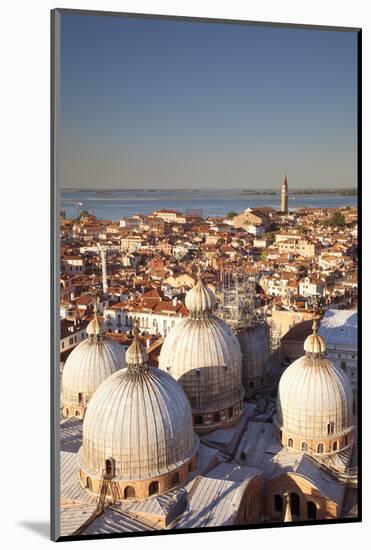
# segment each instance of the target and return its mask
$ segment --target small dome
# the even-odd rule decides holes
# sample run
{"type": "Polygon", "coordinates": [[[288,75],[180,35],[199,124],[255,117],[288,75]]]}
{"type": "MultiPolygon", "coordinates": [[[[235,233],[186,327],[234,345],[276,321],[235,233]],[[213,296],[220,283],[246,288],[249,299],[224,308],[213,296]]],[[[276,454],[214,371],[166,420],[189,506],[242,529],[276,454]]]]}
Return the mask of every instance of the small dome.
{"type": "Polygon", "coordinates": [[[323,354],[326,349],[325,341],[322,337],[318,335],[317,331],[318,329],[318,325],[317,320],[314,320],[313,325],[313,333],[307,337],[304,343],[304,349],[306,353],[317,354],[323,354]]]}
{"type": "Polygon", "coordinates": [[[346,434],[353,431],[354,426],[353,413],[353,394],[351,384],[346,374],[322,355],[326,345],[321,337],[317,342],[317,322],[313,327],[313,333],[305,343],[306,354],[295,361],[286,369],[280,380],[278,389],[276,422],[282,431],[290,436],[291,442],[304,440],[307,452],[315,451],[317,443],[326,445],[326,448],[339,450],[347,444],[346,434]],[[339,440],[334,449],[330,443],[334,438],[339,440]]]}
{"type": "MultiPolygon", "coordinates": [[[[181,467],[197,453],[199,444],[198,438],[193,432],[191,410],[186,396],[180,385],[169,375],[156,368],[145,365],[129,364],[128,368],[111,375],[96,391],[87,408],[83,428],[83,443],[78,456],[81,469],[89,476],[100,477],[106,466],[106,461],[113,459],[115,464],[115,481],[148,480],[168,473],[181,467]]],[[[132,346],[136,350],[142,346],[135,332],[132,346]]],[[[127,355],[127,359],[137,359],[136,351],[127,355]]]]}
{"type": "Polygon", "coordinates": [[[79,344],[69,355],[64,366],[62,374],[62,400],[65,412],[70,411],[65,416],[73,416],[75,407],[82,408],[79,411],[79,416],[83,417],[83,410],[99,385],[108,377],[120,369],[126,366],[123,347],[116,342],[107,339],[103,337],[98,339],[94,336],[87,336],[89,337],[79,344]]]}
{"type": "Polygon", "coordinates": [[[185,301],[186,306],[190,313],[190,317],[195,317],[202,316],[206,313],[211,312],[215,308],[216,304],[216,298],[214,292],[208,287],[203,284],[202,280],[199,274],[197,284],[187,293],[185,301]]]}

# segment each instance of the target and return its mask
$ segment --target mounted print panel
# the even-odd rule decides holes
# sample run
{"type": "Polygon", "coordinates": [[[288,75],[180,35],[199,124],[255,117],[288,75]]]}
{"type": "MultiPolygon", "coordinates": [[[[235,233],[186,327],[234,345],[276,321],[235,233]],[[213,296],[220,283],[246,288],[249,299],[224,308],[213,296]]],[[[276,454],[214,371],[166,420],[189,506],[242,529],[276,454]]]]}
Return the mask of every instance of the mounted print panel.
{"type": "Polygon", "coordinates": [[[360,406],[358,360],[358,196],[360,192],[359,91],[360,29],[354,29],[55,9],[52,13],[52,186],[53,250],[52,525],[54,541],[279,526],[361,521],[358,495],[360,406]]]}

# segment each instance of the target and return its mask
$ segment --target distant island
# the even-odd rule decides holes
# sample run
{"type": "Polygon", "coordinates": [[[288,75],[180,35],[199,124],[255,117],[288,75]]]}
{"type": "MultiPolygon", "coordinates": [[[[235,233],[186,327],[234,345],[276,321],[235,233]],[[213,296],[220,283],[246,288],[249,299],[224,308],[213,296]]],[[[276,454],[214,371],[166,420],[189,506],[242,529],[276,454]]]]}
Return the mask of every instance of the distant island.
{"type": "MultiPolygon", "coordinates": [[[[145,193],[168,192],[175,193],[192,192],[196,193],[201,191],[206,192],[208,191],[213,192],[218,191],[222,192],[227,189],[217,189],[213,188],[207,189],[156,189],[152,188],[144,189],[145,188],[137,189],[132,188],[118,189],[102,189],[66,188],[62,188],[60,192],[87,192],[94,193],[97,195],[106,195],[112,193],[145,193]]],[[[328,189],[315,189],[289,189],[289,195],[324,195],[353,196],[357,196],[358,192],[357,188],[341,189],[336,189],[332,188],[328,189]]],[[[244,195],[269,195],[274,196],[280,194],[280,191],[269,189],[262,190],[244,189],[230,189],[229,187],[228,191],[234,191],[239,192],[244,195]]]]}

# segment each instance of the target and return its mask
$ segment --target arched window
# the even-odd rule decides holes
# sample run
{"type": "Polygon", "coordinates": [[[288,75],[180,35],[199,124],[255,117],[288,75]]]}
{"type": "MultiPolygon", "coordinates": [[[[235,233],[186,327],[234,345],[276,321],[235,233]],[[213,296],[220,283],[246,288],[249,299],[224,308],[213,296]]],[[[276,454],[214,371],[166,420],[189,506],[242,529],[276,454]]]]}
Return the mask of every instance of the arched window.
{"type": "Polygon", "coordinates": [[[287,446],[292,448],[293,446],[293,440],[292,438],[288,438],[287,444],[289,445],[287,446]]]}
{"type": "Polygon", "coordinates": [[[297,493],[290,493],[290,501],[291,511],[293,516],[300,516],[300,499],[297,493]]]}
{"type": "Polygon", "coordinates": [[[317,447],[317,451],[320,455],[321,454],[324,452],[324,447],[323,443],[319,443],[317,447]]]}
{"type": "Polygon", "coordinates": [[[308,450],[308,446],[307,442],[302,442],[301,446],[301,450],[304,452],[307,452],[308,450]]]}
{"type": "Polygon", "coordinates": [[[317,518],[317,512],[316,505],[311,501],[310,500],[307,504],[307,518],[310,520],[316,520],[317,518]]]}
{"type": "Polygon", "coordinates": [[[338,442],[336,441],[333,442],[333,448],[332,446],[333,451],[337,451],[338,449],[338,442]]]}
{"type": "Polygon", "coordinates": [[[327,425],[327,434],[330,435],[334,433],[334,422],[329,422],[327,425]]]}
{"type": "Polygon", "coordinates": [[[282,514],[283,510],[283,499],[281,495],[277,495],[277,493],[274,497],[274,512],[277,514],[282,514]]]}
{"type": "Polygon", "coordinates": [[[195,425],[202,425],[203,423],[203,419],[201,415],[197,415],[194,417],[194,421],[195,425]]]}
{"type": "Polygon", "coordinates": [[[172,475],[171,480],[171,486],[174,486],[178,484],[179,482],[179,474],[180,473],[176,472],[172,475]]]}
{"type": "Polygon", "coordinates": [[[150,483],[149,488],[149,496],[153,495],[157,493],[158,493],[159,489],[159,485],[158,481],[154,481],[150,483]]]}
{"type": "Polygon", "coordinates": [[[77,409],[75,412],[75,417],[80,417],[80,413],[77,409]]]}
{"type": "Polygon", "coordinates": [[[219,412],[215,412],[213,415],[213,422],[220,422],[220,414],[219,412]]]}
{"type": "Polygon", "coordinates": [[[86,480],[86,488],[91,491],[92,489],[92,481],[90,477],[87,477],[86,480]]]}
{"type": "Polygon", "coordinates": [[[135,496],[135,491],[134,487],[130,486],[127,486],[124,491],[124,497],[125,499],[134,498],[135,496]]]}

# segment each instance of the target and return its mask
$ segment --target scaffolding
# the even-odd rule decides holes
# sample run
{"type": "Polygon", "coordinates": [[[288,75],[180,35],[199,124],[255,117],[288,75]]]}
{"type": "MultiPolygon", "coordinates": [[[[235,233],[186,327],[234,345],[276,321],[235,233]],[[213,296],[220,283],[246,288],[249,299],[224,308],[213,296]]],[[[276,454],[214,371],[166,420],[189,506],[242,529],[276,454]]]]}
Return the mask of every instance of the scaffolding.
{"type": "Polygon", "coordinates": [[[253,326],[266,324],[266,306],[261,304],[257,295],[255,282],[245,275],[247,274],[233,273],[230,271],[222,273],[220,287],[217,313],[223,319],[235,330],[253,326]]]}

